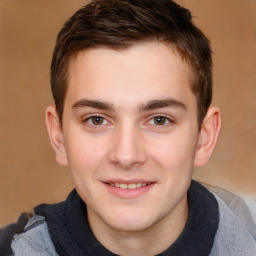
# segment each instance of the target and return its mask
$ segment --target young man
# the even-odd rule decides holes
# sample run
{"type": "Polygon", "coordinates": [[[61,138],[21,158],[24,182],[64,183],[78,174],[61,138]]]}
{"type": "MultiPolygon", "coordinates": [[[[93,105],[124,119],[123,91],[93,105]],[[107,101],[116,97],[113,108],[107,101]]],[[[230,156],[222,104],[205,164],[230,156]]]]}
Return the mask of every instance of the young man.
{"type": "Polygon", "coordinates": [[[211,50],[207,38],[192,24],[190,12],[169,0],[95,0],[77,12],[66,23],[59,34],[53,56],[51,68],[51,83],[55,106],[48,107],[46,111],[46,122],[51,142],[59,164],[68,165],[75,187],[65,202],[52,205],[39,205],[30,213],[21,215],[18,222],[3,229],[1,233],[1,255],[150,255],[215,256],[231,255],[256,256],[256,227],[250,213],[243,201],[228,192],[213,188],[207,189],[191,179],[194,166],[203,166],[209,159],[216,143],[221,123],[219,109],[211,106],[212,88],[212,71],[211,50]]]}

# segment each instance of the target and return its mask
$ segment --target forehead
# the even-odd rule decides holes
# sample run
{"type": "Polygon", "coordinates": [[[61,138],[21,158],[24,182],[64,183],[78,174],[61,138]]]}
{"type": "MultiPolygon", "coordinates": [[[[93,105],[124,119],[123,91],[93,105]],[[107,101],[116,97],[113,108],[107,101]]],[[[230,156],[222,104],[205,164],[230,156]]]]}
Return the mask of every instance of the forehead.
{"type": "Polygon", "coordinates": [[[95,48],[82,51],[72,58],[69,65],[67,93],[67,100],[76,101],[83,97],[101,100],[108,100],[115,104],[130,103],[141,103],[156,98],[173,97],[179,100],[191,97],[195,98],[191,90],[193,78],[193,74],[190,67],[170,45],[164,43],[154,42],[149,42],[145,43],[141,43],[124,50],[117,50],[106,48],[95,48]]]}

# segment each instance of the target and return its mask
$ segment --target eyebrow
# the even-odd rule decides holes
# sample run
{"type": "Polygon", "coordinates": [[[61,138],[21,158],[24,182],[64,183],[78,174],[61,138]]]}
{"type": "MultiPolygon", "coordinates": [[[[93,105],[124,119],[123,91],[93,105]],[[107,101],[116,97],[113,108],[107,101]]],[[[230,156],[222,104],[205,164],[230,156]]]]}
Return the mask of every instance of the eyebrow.
{"type": "Polygon", "coordinates": [[[184,110],[188,109],[187,108],[186,105],[182,102],[178,100],[171,98],[166,98],[168,99],[154,100],[150,101],[145,104],[143,104],[139,107],[139,111],[143,112],[151,110],[159,109],[160,108],[171,107],[180,108],[184,110]]]}
{"type": "MultiPolygon", "coordinates": [[[[139,112],[144,112],[161,108],[170,107],[180,108],[184,110],[188,109],[187,108],[185,104],[178,100],[171,98],[166,98],[168,99],[152,100],[150,101],[145,104],[141,104],[138,108],[139,112]]],[[[95,100],[82,99],[72,105],[72,109],[87,107],[95,108],[98,109],[103,110],[114,111],[115,109],[113,105],[107,102],[95,100]]]]}
{"type": "Polygon", "coordinates": [[[104,110],[114,110],[114,109],[113,105],[106,102],[94,100],[82,99],[81,99],[72,106],[72,109],[84,107],[88,107],[104,110]]]}

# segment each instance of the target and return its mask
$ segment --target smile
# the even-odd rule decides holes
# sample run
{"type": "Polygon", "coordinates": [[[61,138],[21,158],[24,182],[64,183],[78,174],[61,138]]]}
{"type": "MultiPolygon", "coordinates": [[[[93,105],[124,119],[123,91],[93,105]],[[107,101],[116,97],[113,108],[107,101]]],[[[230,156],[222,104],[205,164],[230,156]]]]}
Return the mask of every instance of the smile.
{"type": "Polygon", "coordinates": [[[110,186],[119,188],[124,189],[134,189],[144,187],[149,185],[152,183],[132,183],[128,184],[124,183],[108,183],[110,186]]]}
{"type": "Polygon", "coordinates": [[[133,180],[133,181],[110,180],[108,181],[103,183],[108,191],[114,196],[118,198],[125,199],[134,199],[139,197],[151,190],[156,184],[156,182],[148,181],[142,181],[136,180],[138,181],[133,180]]]}

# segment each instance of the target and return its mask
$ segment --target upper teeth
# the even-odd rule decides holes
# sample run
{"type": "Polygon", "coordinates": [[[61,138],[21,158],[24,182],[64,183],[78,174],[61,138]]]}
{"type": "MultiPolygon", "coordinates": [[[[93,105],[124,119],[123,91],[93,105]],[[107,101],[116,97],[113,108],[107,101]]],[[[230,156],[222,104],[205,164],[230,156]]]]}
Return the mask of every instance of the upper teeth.
{"type": "Polygon", "coordinates": [[[148,185],[148,183],[133,183],[129,184],[119,183],[110,183],[111,186],[113,186],[123,189],[134,189],[142,187],[148,185]]]}

